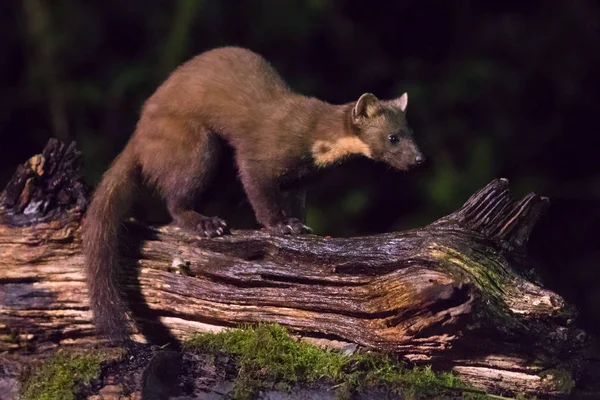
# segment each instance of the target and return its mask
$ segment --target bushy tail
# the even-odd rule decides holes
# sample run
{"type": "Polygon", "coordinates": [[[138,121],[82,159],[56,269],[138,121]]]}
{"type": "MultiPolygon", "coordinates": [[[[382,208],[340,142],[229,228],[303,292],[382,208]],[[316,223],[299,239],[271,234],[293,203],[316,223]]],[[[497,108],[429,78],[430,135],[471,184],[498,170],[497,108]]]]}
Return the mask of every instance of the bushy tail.
{"type": "Polygon", "coordinates": [[[105,174],[94,194],[83,223],[83,249],[85,257],[86,274],[91,308],[97,330],[112,339],[119,341],[128,338],[128,331],[127,308],[120,289],[119,277],[120,273],[119,262],[119,233],[121,222],[130,208],[138,181],[138,172],[137,163],[133,154],[127,149],[119,155],[105,174]]]}

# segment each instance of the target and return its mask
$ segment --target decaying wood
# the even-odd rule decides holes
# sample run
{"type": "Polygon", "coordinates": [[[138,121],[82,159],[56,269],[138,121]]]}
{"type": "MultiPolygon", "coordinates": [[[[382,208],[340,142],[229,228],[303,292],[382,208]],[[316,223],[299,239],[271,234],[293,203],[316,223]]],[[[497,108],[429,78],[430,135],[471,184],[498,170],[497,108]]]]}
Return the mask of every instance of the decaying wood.
{"type": "MultiPolygon", "coordinates": [[[[494,392],[554,395],[567,393],[581,361],[577,353],[588,341],[586,334],[572,325],[575,313],[561,297],[526,278],[527,262],[525,247],[530,231],[549,201],[532,193],[517,201],[510,197],[507,181],[499,178],[476,193],[458,211],[418,230],[344,239],[313,236],[277,237],[258,231],[234,231],[232,235],[213,239],[198,238],[171,226],[152,228],[129,220],[123,232],[123,282],[138,325],[138,334],[159,342],[169,336],[182,339],[197,331],[257,322],[277,322],[304,336],[341,340],[376,349],[396,352],[410,360],[451,368],[475,386],[494,392]]],[[[0,334],[0,350],[11,351],[25,346],[39,350],[59,345],[97,342],[91,321],[82,266],[80,219],[89,197],[79,174],[80,157],[75,148],[52,141],[43,152],[20,167],[0,198],[0,334]]]]}

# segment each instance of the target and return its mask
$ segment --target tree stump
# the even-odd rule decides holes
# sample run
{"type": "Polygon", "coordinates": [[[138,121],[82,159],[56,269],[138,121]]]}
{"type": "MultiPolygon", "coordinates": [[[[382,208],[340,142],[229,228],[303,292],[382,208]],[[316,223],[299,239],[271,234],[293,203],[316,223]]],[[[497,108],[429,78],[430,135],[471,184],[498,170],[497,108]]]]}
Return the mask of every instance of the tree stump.
{"type": "MultiPolygon", "coordinates": [[[[122,282],[138,326],[136,337],[159,341],[167,337],[182,339],[195,332],[235,326],[242,323],[276,322],[305,337],[340,340],[369,348],[394,352],[416,363],[426,363],[452,370],[469,383],[490,392],[554,395],[568,394],[582,364],[581,350],[588,344],[588,336],[572,324],[576,313],[560,296],[542,287],[530,271],[524,247],[535,222],[548,204],[547,199],[531,193],[520,200],[511,199],[506,179],[495,180],[477,192],[457,211],[422,228],[365,237],[333,238],[314,236],[280,237],[259,231],[235,231],[230,235],[212,239],[196,237],[173,226],[153,227],[127,220],[122,233],[122,282]]],[[[43,152],[19,167],[0,198],[0,351],[16,351],[23,346],[40,351],[62,345],[80,345],[98,342],[91,320],[83,271],[80,222],[90,197],[79,171],[82,159],[73,144],[68,146],[51,139],[43,152]]]]}

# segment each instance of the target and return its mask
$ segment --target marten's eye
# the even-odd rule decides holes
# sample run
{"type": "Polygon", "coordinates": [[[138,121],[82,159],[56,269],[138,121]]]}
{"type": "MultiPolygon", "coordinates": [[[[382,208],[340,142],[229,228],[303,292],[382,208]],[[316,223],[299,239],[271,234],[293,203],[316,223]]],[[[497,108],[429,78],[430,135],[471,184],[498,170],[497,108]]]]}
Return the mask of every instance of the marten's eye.
{"type": "Polygon", "coordinates": [[[390,134],[388,137],[389,140],[391,144],[397,144],[399,140],[397,135],[395,134],[390,134]]]}

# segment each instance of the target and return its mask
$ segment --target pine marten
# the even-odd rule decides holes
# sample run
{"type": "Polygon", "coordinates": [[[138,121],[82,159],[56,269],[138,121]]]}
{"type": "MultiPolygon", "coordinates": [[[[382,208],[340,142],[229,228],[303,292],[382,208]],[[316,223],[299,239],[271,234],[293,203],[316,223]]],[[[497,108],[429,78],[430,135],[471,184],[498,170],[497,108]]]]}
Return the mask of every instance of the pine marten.
{"type": "Polygon", "coordinates": [[[363,94],[356,102],[340,105],[334,105],[293,92],[269,63],[257,53],[241,48],[228,47],[207,51],[179,66],[145,103],[135,130],[123,151],[119,154],[103,177],[95,192],[84,222],[84,249],[88,287],[96,326],[100,332],[118,340],[127,338],[127,309],[119,289],[118,233],[120,225],[135,197],[138,185],[143,184],[155,188],[164,199],[175,225],[204,237],[220,236],[228,232],[227,224],[221,218],[204,216],[196,211],[198,197],[209,182],[224,141],[232,147],[239,175],[258,222],[273,234],[303,234],[311,231],[302,221],[285,212],[300,201],[297,197],[284,204],[280,182],[301,178],[309,172],[333,165],[352,155],[360,155],[384,162],[398,169],[405,170],[425,160],[413,139],[405,117],[408,98],[406,93],[394,100],[382,101],[369,93],[363,94]]]}

